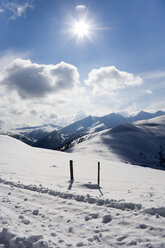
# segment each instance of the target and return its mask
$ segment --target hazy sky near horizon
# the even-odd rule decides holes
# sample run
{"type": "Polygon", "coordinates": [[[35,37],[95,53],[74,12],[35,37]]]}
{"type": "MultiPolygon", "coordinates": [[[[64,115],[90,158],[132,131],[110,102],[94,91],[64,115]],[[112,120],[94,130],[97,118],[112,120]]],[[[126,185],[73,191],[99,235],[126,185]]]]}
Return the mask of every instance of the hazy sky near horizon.
{"type": "Polygon", "coordinates": [[[43,124],[48,122],[61,125],[65,125],[89,115],[102,115],[114,112],[118,112],[126,114],[144,110],[148,111],[165,110],[165,34],[164,30],[165,18],[165,0],[159,0],[116,0],[12,0],[0,0],[0,126],[5,127],[43,124]]]}

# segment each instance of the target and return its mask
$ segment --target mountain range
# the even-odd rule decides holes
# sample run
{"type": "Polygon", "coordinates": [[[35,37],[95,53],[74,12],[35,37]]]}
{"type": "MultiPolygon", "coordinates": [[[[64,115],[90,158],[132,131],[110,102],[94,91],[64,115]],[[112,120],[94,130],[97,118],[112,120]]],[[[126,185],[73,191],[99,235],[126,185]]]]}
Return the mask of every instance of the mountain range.
{"type": "Polygon", "coordinates": [[[121,114],[113,113],[101,117],[89,116],[79,121],[73,123],[63,128],[50,124],[41,126],[29,127],[25,127],[8,131],[0,129],[0,134],[4,134],[18,139],[32,146],[37,147],[55,150],[65,151],[71,153],[77,153],[84,156],[91,154],[95,159],[99,156],[110,161],[125,161],[123,162],[158,168],[165,169],[165,112],[159,111],[152,113],[142,111],[135,115],[128,117],[123,117],[121,114]]]}
{"type": "Polygon", "coordinates": [[[56,150],[60,150],[64,151],[70,148],[77,143],[79,143],[87,139],[91,139],[96,134],[104,130],[108,130],[124,124],[126,124],[141,120],[145,120],[160,116],[165,115],[165,112],[161,111],[158,111],[154,113],[150,113],[142,111],[137,114],[127,117],[125,117],[117,113],[113,113],[99,117],[93,116],[89,116],[83,119],[73,123],[65,127],[61,128],[60,126],[49,123],[44,125],[38,126],[23,127],[21,128],[6,130],[0,129],[0,134],[7,135],[18,139],[32,146],[50,149],[56,150]]]}
{"type": "Polygon", "coordinates": [[[112,113],[101,117],[89,116],[79,121],[73,123],[61,129],[51,132],[47,135],[36,142],[35,141],[34,146],[44,148],[58,150],[66,150],[75,139],[83,139],[82,137],[86,135],[92,136],[95,133],[118,126],[123,124],[141,120],[145,120],[159,116],[165,115],[165,112],[161,111],[158,111],[154,113],[150,113],[142,111],[136,115],[128,117],[124,117],[121,115],[116,113],[112,113]]]}

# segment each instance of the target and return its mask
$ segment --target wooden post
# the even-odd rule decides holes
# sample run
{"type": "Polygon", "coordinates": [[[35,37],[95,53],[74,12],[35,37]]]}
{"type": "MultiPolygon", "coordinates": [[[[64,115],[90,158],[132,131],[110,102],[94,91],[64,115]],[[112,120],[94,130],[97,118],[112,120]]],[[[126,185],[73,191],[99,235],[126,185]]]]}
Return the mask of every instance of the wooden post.
{"type": "Polygon", "coordinates": [[[70,160],[70,180],[74,180],[73,171],[73,160],[70,160]]]}
{"type": "Polygon", "coordinates": [[[100,162],[98,162],[98,184],[100,187],[100,162]]]}

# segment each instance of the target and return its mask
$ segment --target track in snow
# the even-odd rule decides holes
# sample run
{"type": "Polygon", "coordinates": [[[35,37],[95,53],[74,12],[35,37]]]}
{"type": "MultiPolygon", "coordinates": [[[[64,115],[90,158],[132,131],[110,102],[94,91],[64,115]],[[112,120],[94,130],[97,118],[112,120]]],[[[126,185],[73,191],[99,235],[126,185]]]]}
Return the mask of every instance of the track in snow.
{"type": "MultiPolygon", "coordinates": [[[[31,185],[24,185],[15,183],[1,179],[0,188],[1,209],[0,224],[4,229],[0,233],[0,243],[4,243],[6,248],[42,248],[85,247],[97,247],[106,248],[110,247],[114,248],[121,247],[148,247],[165,248],[163,241],[165,236],[165,230],[163,226],[165,222],[164,218],[160,216],[156,213],[152,215],[145,214],[143,209],[139,208],[134,209],[126,208],[112,207],[104,202],[104,204],[98,204],[100,199],[94,198],[90,198],[94,200],[88,201],[84,199],[90,199],[89,195],[82,200],[82,196],[48,190],[31,185]],[[122,211],[127,209],[129,211],[122,211]]],[[[116,201],[117,205],[121,201],[116,201]]]]}

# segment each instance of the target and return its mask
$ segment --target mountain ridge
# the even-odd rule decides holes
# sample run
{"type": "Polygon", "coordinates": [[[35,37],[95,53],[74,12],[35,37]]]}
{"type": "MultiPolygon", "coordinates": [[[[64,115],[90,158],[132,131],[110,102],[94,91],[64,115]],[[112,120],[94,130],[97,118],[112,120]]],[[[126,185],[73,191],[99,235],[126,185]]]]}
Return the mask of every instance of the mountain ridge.
{"type": "Polygon", "coordinates": [[[161,111],[158,111],[152,114],[147,112],[142,111],[136,115],[132,117],[124,117],[121,115],[117,113],[113,113],[100,117],[92,116],[90,115],[83,119],[73,123],[57,131],[57,130],[50,133],[35,143],[34,146],[44,148],[57,150],[76,139],[83,137],[85,135],[93,133],[110,128],[112,128],[126,123],[130,123],[135,121],[142,120],[142,118],[147,119],[153,118],[157,116],[165,115],[165,112],[161,111]]]}
{"type": "Polygon", "coordinates": [[[117,126],[111,129],[105,130],[102,132],[97,133],[94,137],[84,137],[84,141],[82,142],[75,141],[69,148],[67,152],[85,156],[88,154],[99,154],[102,158],[106,158],[110,161],[125,161],[125,163],[129,163],[138,165],[148,167],[165,170],[165,116],[161,116],[153,118],[146,120],[142,120],[117,126]]]}

